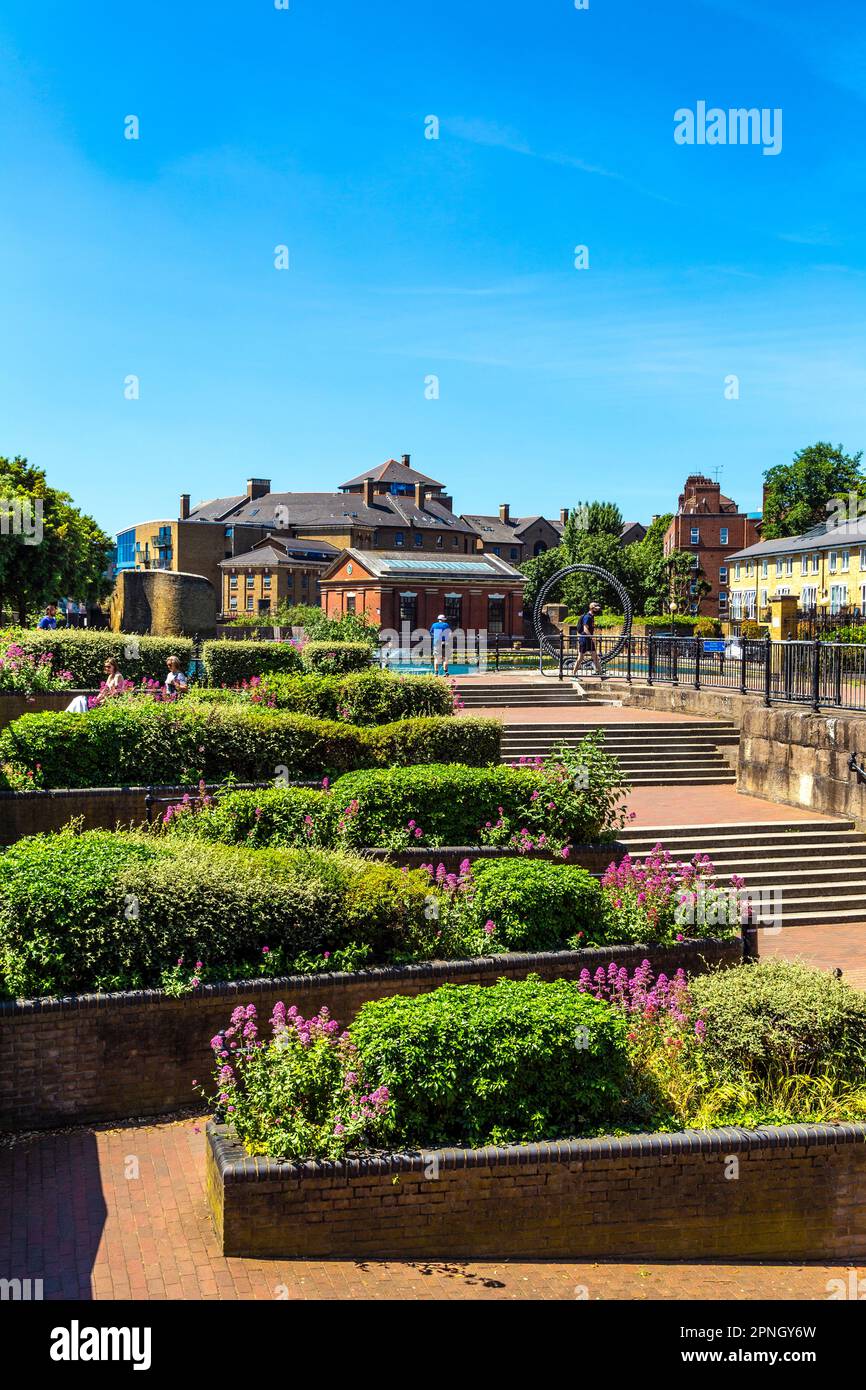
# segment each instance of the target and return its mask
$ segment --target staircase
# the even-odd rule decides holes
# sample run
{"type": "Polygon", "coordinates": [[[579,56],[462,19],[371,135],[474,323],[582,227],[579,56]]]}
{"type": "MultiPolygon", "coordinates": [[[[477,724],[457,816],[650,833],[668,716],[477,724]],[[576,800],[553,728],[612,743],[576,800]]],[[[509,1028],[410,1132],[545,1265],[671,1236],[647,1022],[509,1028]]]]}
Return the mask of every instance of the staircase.
{"type": "Polygon", "coordinates": [[[533,681],[516,681],[503,677],[488,681],[474,680],[461,684],[458,679],[455,689],[465,708],[516,706],[522,707],[560,705],[574,706],[587,703],[569,682],[541,678],[533,681]]]}
{"type": "MultiPolygon", "coordinates": [[[[642,858],[659,842],[679,860],[688,860],[697,852],[707,853],[715,866],[718,886],[726,886],[732,873],[742,874],[749,892],[777,889],[782,926],[799,926],[866,922],[866,836],[856,831],[852,820],[800,821],[746,824],[730,823],[693,827],[628,828],[617,833],[617,840],[633,857],[642,858]]],[[[611,856],[620,860],[620,852],[611,856]]]]}
{"type": "Polygon", "coordinates": [[[602,730],[605,750],[617,757],[632,786],[732,784],[737,776],[720,751],[722,746],[736,747],[740,737],[734,725],[723,721],[686,722],[681,723],[644,721],[601,725],[569,723],[553,724],[505,724],[500,755],[503,762],[514,764],[524,757],[544,756],[563,744],[574,746],[589,734],[602,730]]]}

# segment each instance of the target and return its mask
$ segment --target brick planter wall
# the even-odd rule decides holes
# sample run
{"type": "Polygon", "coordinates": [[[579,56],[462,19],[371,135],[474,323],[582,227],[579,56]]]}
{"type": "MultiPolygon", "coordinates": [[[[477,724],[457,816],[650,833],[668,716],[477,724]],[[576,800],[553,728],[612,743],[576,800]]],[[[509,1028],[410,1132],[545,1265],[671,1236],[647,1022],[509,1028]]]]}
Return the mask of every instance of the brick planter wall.
{"type": "MultiPolygon", "coordinates": [[[[15,792],[0,790],[0,845],[8,845],[25,836],[56,831],[73,818],[81,818],[84,829],[113,829],[117,826],[139,825],[145,822],[147,786],[136,786],[15,792]]],[[[186,791],[195,796],[198,792],[198,784],[183,786],[153,786],[152,791],[157,803],[154,807],[154,819],[165,812],[167,803],[162,798],[180,801],[186,791]]],[[[207,790],[213,792],[218,784],[209,784],[207,790]]],[[[239,790],[253,784],[237,783],[239,790]]]]}
{"type": "Polygon", "coordinates": [[[866,1257],[866,1125],[805,1125],[637,1136],[296,1164],[248,1158],[224,1127],[208,1125],[207,1170],[208,1199],[222,1253],[230,1256],[318,1259],[595,1259],[859,1261],[866,1257]]]}
{"type": "MultiPolygon", "coordinates": [[[[457,872],[462,861],[466,859],[472,861],[516,856],[515,851],[498,847],[461,847],[449,846],[437,849],[427,848],[388,851],[380,848],[369,848],[362,851],[365,857],[387,862],[399,867],[419,868],[432,862],[436,866],[442,863],[448,872],[457,872]]],[[[546,850],[532,850],[519,857],[527,859],[537,859],[584,868],[595,873],[603,873],[612,861],[619,861],[628,851],[628,846],[615,840],[608,842],[573,846],[567,862],[560,855],[546,850]]]]}
{"type": "Polygon", "coordinates": [[[581,970],[615,962],[633,968],[648,957],[656,970],[670,974],[680,966],[692,973],[716,966],[738,964],[742,954],[741,940],[686,942],[670,947],[632,946],[532,954],[513,954],[481,959],[378,968],[356,973],[317,974],[201,987],[195,994],[174,998],[156,990],[0,1003],[0,1129],[15,1131],[163,1113],[194,1101],[193,1080],[210,1083],[213,1061],[209,1041],[227,1022],[234,1006],[255,1002],[260,1019],[267,1019],[277,1000],[296,1005],[307,1016],[325,1004],[340,1021],[348,1024],[365,1001],[398,994],[417,995],[446,983],[491,984],[504,975],[518,980],[533,972],[545,979],[577,979],[581,970]]]}

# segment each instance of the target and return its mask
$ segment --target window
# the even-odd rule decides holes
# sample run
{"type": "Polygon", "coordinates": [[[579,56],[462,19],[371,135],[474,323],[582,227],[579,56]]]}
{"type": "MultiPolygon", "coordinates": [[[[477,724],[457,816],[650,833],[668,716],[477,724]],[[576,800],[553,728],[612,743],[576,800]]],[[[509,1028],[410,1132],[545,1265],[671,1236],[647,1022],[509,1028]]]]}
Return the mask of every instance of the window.
{"type": "Polygon", "coordinates": [[[224,529],[224,536],[226,539],[233,538],[234,530],[233,526],[226,526],[224,529]]]}
{"type": "Polygon", "coordinates": [[[783,571],[783,557],[777,557],[775,564],[775,573],[777,578],[781,576],[783,571]]]}
{"type": "Polygon", "coordinates": [[[762,569],[761,571],[763,579],[768,577],[769,563],[765,557],[762,561],[762,569]]]}
{"type": "Polygon", "coordinates": [[[401,531],[396,531],[394,538],[394,543],[396,547],[402,547],[404,543],[404,533],[401,531]]]}
{"type": "Polygon", "coordinates": [[[417,594],[410,592],[400,593],[400,623],[407,622],[411,630],[417,626],[417,594]]]}
{"type": "Polygon", "coordinates": [[[861,546],[859,554],[859,561],[861,570],[866,569],[866,547],[861,546]]]}
{"type": "Polygon", "coordinates": [[[694,527],[690,529],[690,543],[697,546],[700,542],[700,531],[698,527],[694,527]]]}
{"type": "Polygon", "coordinates": [[[793,575],[793,556],[786,557],[786,574],[789,576],[793,575]]]}
{"type": "Polygon", "coordinates": [[[691,558],[691,569],[699,569],[699,556],[695,553],[691,558]]]}
{"type": "Polygon", "coordinates": [[[354,593],[346,594],[346,613],[356,613],[356,596],[354,593]]]}
{"type": "Polygon", "coordinates": [[[264,590],[270,590],[271,586],[271,576],[268,574],[264,575],[262,583],[264,590]]]}
{"type": "Polygon", "coordinates": [[[812,559],[812,574],[819,574],[819,557],[818,553],[814,553],[812,559]]]}
{"type": "Polygon", "coordinates": [[[729,544],[729,528],[723,526],[720,530],[720,544],[725,545],[729,544]]]}
{"type": "Polygon", "coordinates": [[[728,602],[727,593],[724,591],[720,591],[718,596],[719,602],[720,607],[726,607],[728,602]]]}
{"type": "Polygon", "coordinates": [[[416,547],[423,547],[423,534],[415,532],[413,538],[413,542],[416,547]]]}
{"type": "Polygon", "coordinates": [[[832,550],[829,554],[829,569],[831,573],[836,571],[838,560],[838,551],[832,550]]]}
{"type": "Polygon", "coordinates": [[[436,535],[435,543],[437,548],[443,548],[444,543],[444,539],[441,533],[436,535]]]}
{"type": "Polygon", "coordinates": [[[246,575],[246,586],[247,590],[253,589],[254,585],[254,576],[251,572],[246,575]]]}
{"type": "Polygon", "coordinates": [[[230,589],[237,589],[238,579],[237,574],[232,574],[229,579],[230,589]]]}
{"type": "Polygon", "coordinates": [[[519,558],[518,555],[518,549],[515,547],[510,547],[510,560],[515,561],[519,558]]]}
{"type": "Polygon", "coordinates": [[[737,561],[735,565],[735,579],[738,580],[741,578],[741,562],[737,561]]]}
{"type": "Polygon", "coordinates": [[[446,594],[445,599],[445,605],[444,609],[446,620],[453,629],[458,629],[462,628],[462,596],[458,594],[446,594]]]}
{"type": "Polygon", "coordinates": [[[830,586],[830,612],[834,614],[838,613],[847,603],[847,585],[835,584],[830,586]]]}
{"type": "Polygon", "coordinates": [[[453,548],[459,548],[460,540],[459,536],[453,536],[453,548]]]}
{"type": "Polygon", "coordinates": [[[720,583],[727,582],[727,577],[728,571],[726,566],[719,566],[719,579],[720,583]]]}
{"type": "Polygon", "coordinates": [[[497,556],[501,556],[501,550],[500,546],[496,545],[491,547],[493,554],[497,556]]]}
{"type": "Polygon", "coordinates": [[[489,634],[497,635],[504,633],[505,603],[504,595],[490,595],[488,599],[488,615],[487,628],[489,634]]]}
{"type": "Polygon", "coordinates": [[[817,590],[815,586],[803,586],[800,603],[802,610],[806,611],[815,610],[817,601],[817,590]]]}
{"type": "Polygon", "coordinates": [[[254,599],[252,595],[248,595],[246,601],[246,609],[251,611],[254,607],[254,599]]]}
{"type": "Polygon", "coordinates": [[[693,596],[697,594],[697,584],[698,583],[694,582],[689,585],[689,593],[693,596]]]}
{"type": "Polygon", "coordinates": [[[766,587],[761,590],[761,606],[766,607],[768,603],[768,591],[766,587]]]}
{"type": "Polygon", "coordinates": [[[850,552],[847,548],[842,551],[842,561],[841,565],[842,571],[847,572],[850,568],[850,552]]]}
{"type": "Polygon", "coordinates": [[[238,605],[237,595],[231,595],[229,599],[229,606],[230,610],[236,610],[238,605]]]}

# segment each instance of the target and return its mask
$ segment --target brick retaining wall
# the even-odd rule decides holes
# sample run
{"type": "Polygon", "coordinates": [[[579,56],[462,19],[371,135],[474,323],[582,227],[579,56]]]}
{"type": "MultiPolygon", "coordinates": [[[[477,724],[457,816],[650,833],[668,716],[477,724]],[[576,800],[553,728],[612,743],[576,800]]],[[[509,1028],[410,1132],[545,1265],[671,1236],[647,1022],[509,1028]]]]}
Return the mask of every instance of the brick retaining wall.
{"type": "Polygon", "coordinates": [[[533,972],[545,979],[577,978],[581,970],[615,962],[633,968],[648,957],[656,970],[671,973],[681,965],[691,973],[717,964],[734,965],[741,959],[742,942],[734,941],[683,942],[671,947],[630,946],[532,954],[512,954],[482,959],[388,967],[360,972],[307,975],[203,987],[194,994],[176,998],[154,991],[0,1003],[0,1129],[14,1131],[159,1114],[194,1101],[193,1080],[209,1084],[212,1070],[211,1037],[226,1025],[234,1006],[255,1002],[260,1018],[266,1019],[279,999],[308,1015],[326,1004],[334,1017],[348,1024],[365,1001],[398,994],[417,995],[449,982],[490,985],[503,976],[520,979],[533,972]]]}
{"type": "Polygon", "coordinates": [[[61,691],[39,693],[29,697],[22,694],[8,693],[0,693],[0,730],[24,714],[50,711],[64,711],[74,697],[82,695],[96,695],[97,689],[68,688],[61,691]]]}
{"type": "Polygon", "coordinates": [[[866,1259],[866,1124],[806,1125],[649,1135],[296,1164],[248,1158],[224,1127],[208,1125],[207,1195],[223,1255],[315,1259],[495,1259],[814,1260],[851,1263],[866,1259]]]}

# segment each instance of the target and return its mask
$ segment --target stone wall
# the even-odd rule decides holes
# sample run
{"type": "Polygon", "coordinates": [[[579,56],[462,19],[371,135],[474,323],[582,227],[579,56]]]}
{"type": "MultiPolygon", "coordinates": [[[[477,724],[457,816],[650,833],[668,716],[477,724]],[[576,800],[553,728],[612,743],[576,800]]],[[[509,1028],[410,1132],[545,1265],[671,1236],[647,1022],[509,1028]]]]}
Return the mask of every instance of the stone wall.
{"type": "Polygon", "coordinates": [[[719,964],[736,965],[742,957],[742,941],[683,942],[671,947],[630,946],[531,954],[514,954],[481,959],[378,968],[356,973],[320,974],[207,986],[179,999],[157,990],[0,1003],[0,1129],[15,1131],[160,1114],[189,1104],[197,1098],[192,1082],[210,1083],[213,1063],[209,1040],[228,1023],[235,1006],[254,1002],[260,1019],[266,1022],[277,1000],[296,1005],[306,1017],[326,1004],[334,1017],[347,1024],[366,1000],[427,992],[446,983],[491,984],[503,976],[520,980],[533,972],[545,979],[576,979],[584,967],[593,970],[612,961],[633,969],[647,956],[657,971],[699,971],[719,964]]]}
{"type": "Polygon", "coordinates": [[[249,1158],[223,1127],[208,1125],[207,1196],[222,1254],[255,1258],[436,1259],[805,1260],[852,1263],[866,1258],[866,1125],[841,1124],[719,1130],[436,1152],[296,1164],[249,1158]]]}
{"type": "Polygon", "coordinates": [[[853,818],[860,830],[866,828],[866,785],[861,785],[848,766],[852,751],[861,763],[866,756],[866,714],[842,713],[837,715],[817,714],[800,708],[751,705],[745,707],[742,720],[738,772],[738,787],[740,791],[818,812],[853,818]]]}
{"type": "Polygon", "coordinates": [[[210,636],[215,635],[218,600],[213,584],[201,575],[162,570],[119,571],[111,601],[111,626],[113,630],[129,633],[147,633],[157,636],[193,635],[210,636]]]}

